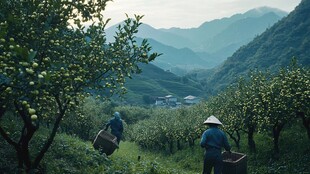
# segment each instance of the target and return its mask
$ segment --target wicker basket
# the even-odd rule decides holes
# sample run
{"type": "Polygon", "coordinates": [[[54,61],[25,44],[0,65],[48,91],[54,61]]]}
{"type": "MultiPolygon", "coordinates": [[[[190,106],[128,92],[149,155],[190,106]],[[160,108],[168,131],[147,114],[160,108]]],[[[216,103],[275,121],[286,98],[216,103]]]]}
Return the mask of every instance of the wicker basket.
{"type": "Polygon", "coordinates": [[[117,142],[117,138],[113,135],[106,131],[102,130],[97,134],[97,135],[93,143],[94,148],[107,155],[111,155],[115,150],[115,149],[119,147],[117,142]]]}
{"type": "Polygon", "coordinates": [[[247,157],[246,155],[241,153],[233,152],[231,154],[228,152],[224,152],[222,153],[223,161],[223,168],[222,173],[225,174],[247,174],[247,157]]]}

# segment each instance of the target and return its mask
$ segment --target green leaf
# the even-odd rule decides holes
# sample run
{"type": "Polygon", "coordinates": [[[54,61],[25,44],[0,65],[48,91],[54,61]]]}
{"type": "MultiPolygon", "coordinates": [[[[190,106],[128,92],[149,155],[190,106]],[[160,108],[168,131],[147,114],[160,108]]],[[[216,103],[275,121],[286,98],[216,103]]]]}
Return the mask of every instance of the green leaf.
{"type": "Polygon", "coordinates": [[[37,51],[32,51],[32,53],[31,51],[29,55],[28,53],[28,60],[29,62],[33,61],[33,60],[37,53],[37,51]]]}
{"type": "Polygon", "coordinates": [[[28,59],[28,55],[29,57],[28,52],[29,51],[25,48],[19,47],[20,48],[15,47],[15,49],[13,50],[15,50],[17,54],[21,56],[23,60],[27,61],[28,59]]]}

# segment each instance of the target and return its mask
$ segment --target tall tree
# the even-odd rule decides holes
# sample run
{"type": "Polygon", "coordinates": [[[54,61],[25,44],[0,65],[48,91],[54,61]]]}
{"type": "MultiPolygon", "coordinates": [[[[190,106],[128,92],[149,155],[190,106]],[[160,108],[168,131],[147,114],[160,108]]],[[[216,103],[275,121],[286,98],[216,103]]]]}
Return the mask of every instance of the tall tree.
{"type": "Polygon", "coordinates": [[[310,140],[310,118],[309,114],[310,98],[309,94],[310,92],[310,73],[309,68],[305,67],[299,67],[297,64],[296,58],[293,58],[290,67],[286,69],[282,69],[281,74],[282,72],[282,92],[284,96],[286,99],[288,107],[291,109],[291,112],[301,119],[303,124],[306,129],[309,140],[310,140]]]}
{"type": "Polygon", "coordinates": [[[101,91],[100,95],[107,98],[114,94],[121,94],[127,91],[124,87],[125,79],[132,73],[140,72],[138,62],[147,63],[157,57],[156,53],[149,54],[151,48],[145,39],[139,46],[135,39],[134,34],[138,32],[141,16],[137,16],[133,19],[127,18],[123,25],[119,26],[113,43],[106,43],[104,28],[107,22],[103,18],[102,14],[109,0],[83,1],[61,0],[10,0],[0,2],[1,9],[0,17],[0,118],[14,116],[20,117],[22,126],[19,138],[12,138],[5,129],[4,123],[0,121],[0,135],[16,150],[18,161],[19,172],[25,171],[29,173],[37,169],[41,161],[54,139],[60,124],[68,109],[78,107],[79,101],[85,97],[87,92],[101,91]],[[43,123],[48,120],[53,122],[51,133],[36,154],[30,154],[30,141],[43,123]],[[15,114],[7,114],[13,110],[15,114]],[[90,25],[85,28],[85,24],[90,25]]]}

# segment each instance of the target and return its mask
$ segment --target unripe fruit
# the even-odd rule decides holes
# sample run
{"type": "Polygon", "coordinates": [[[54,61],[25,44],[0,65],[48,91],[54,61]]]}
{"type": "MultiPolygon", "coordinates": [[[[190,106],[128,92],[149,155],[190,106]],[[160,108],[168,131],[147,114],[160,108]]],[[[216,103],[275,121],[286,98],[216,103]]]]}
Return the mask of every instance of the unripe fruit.
{"type": "Polygon", "coordinates": [[[37,121],[37,115],[31,115],[31,120],[35,121],[36,119],[37,121]]]}
{"type": "Polygon", "coordinates": [[[26,68],[26,72],[30,74],[33,74],[35,72],[30,68],[26,68]]]}
{"type": "Polygon", "coordinates": [[[28,63],[26,62],[22,62],[20,63],[24,66],[28,66],[28,63]]]}
{"type": "Polygon", "coordinates": [[[12,88],[10,87],[8,87],[4,90],[7,92],[13,91],[12,90],[12,88]]]}
{"type": "Polygon", "coordinates": [[[36,112],[36,110],[31,108],[29,108],[28,111],[30,115],[34,115],[36,112]]]}
{"type": "Polygon", "coordinates": [[[40,73],[44,76],[48,74],[44,71],[43,71],[40,73]]]}
{"type": "Polygon", "coordinates": [[[34,68],[38,67],[38,63],[34,62],[32,66],[34,68]]]}

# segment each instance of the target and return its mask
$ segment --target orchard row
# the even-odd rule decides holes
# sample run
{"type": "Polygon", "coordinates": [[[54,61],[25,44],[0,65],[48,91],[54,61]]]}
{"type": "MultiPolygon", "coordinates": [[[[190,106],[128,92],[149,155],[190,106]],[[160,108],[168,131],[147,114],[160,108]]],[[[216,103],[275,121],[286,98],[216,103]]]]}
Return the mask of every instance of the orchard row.
{"type": "Polygon", "coordinates": [[[143,147],[160,149],[167,148],[172,152],[175,148],[180,149],[187,143],[191,146],[194,144],[195,140],[200,139],[202,133],[207,127],[201,123],[210,115],[216,115],[224,124],[223,128],[239,149],[240,145],[241,134],[246,132],[248,139],[248,144],[250,149],[255,151],[256,147],[254,137],[254,133],[265,133],[272,136],[275,152],[279,153],[279,148],[278,144],[280,133],[285,127],[301,122],[306,130],[310,140],[310,118],[309,114],[310,98],[310,69],[297,67],[296,63],[292,63],[292,65],[286,69],[281,69],[276,73],[258,71],[253,71],[246,77],[240,78],[238,82],[217,95],[195,106],[171,110],[167,109],[158,109],[152,112],[151,118],[140,121],[133,126],[130,134],[132,139],[143,147]]]}

